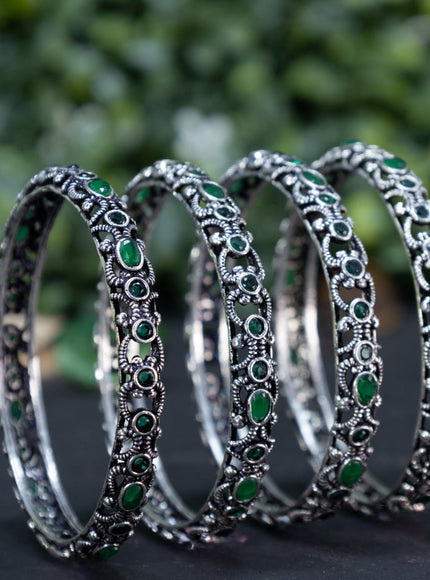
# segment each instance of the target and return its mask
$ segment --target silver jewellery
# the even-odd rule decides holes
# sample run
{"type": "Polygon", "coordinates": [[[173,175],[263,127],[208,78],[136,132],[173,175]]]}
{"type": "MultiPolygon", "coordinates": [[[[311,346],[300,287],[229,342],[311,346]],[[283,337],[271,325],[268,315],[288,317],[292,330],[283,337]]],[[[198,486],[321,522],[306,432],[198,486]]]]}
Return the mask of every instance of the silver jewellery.
{"type": "MultiPolygon", "coordinates": [[[[427,196],[427,192],[419,178],[408,168],[405,161],[376,146],[369,146],[360,142],[353,142],[343,146],[334,148],[314,162],[313,166],[327,175],[330,182],[340,181],[347,175],[356,173],[362,177],[379,192],[385,201],[390,213],[400,232],[411,265],[417,300],[421,333],[422,363],[422,394],[412,455],[398,484],[391,490],[370,480],[366,480],[359,486],[357,495],[352,498],[351,505],[357,510],[366,514],[381,514],[406,510],[422,511],[430,496],[430,357],[430,285],[428,271],[430,264],[430,206],[427,196]]],[[[312,356],[318,356],[317,350],[312,356]]]]}
{"type": "Polygon", "coordinates": [[[2,330],[0,360],[0,402],[6,449],[15,482],[18,500],[29,516],[29,525],[42,545],[52,554],[63,558],[94,555],[105,559],[116,553],[121,543],[129,537],[141,517],[141,510],[153,478],[153,462],[156,439],[159,433],[159,420],[164,400],[164,389],[159,377],[163,361],[163,349],[156,331],[159,321],[152,289],[154,278],[151,266],[143,253],[144,246],[136,237],[136,227],[109,184],[92,174],[72,166],[48,168],[35,176],[19,195],[6,227],[6,234],[2,247],[0,309],[2,330]],[[46,247],[51,228],[65,199],[72,203],[89,227],[102,262],[114,316],[119,378],[118,409],[113,447],[101,496],[94,512],[86,525],[81,524],[69,504],[62,487],[50,442],[41,393],[40,370],[33,337],[34,319],[46,247]],[[145,359],[128,356],[132,344],[149,342],[151,346],[150,353],[145,359]],[[141,401],[147,396],[147,381],[151,381],[150,406],[131,410],[130,399],[141,401]]]}
{"type": "MultiPolygon", "coordinates": [[[[143,233],[148,236],[155,217],[167,195],[171,194],[181,202],[192,216],[202,241],[201,253],[208,255],[209,267],[218,279],[217,305],[224,313],[227,323],[224,328],[224,346],[227,350],[230,362],[227,366],[228,377],[228,390],[231,394],[230,412],[220,467],[215,484],[206,502],[197,514],[185,506],[170,485],[160,462],[157,465],[157,474],[144,511],[143,519],[150,528],[164,538],[183,544],[209,543],[216,541],[233,530],[238,520],[243,519],[259,493],[261,480],[268,468],[265,459],[273,445],[271,430],[276,418],[273,410],[279,393],[272,355],[272,336],[269,329],[271,306],[269,295],[262,285],[264,274],[260,259],[251,247],[252,237],[246,230],[238,208],[224,190],[193,165],[163,160],[141,171],[126,188],[125,200],[130,214],[142,228],[143,233]],[[240,311],[249,308],[249,314],[243,316],[240,311]]],[[[108,387],[104,392],[107,407],[116,405],[111,391],[108,387]]],[[[195,360],[190,372],[198,376],[202,375],[201,364],[195,360]]],[[[206,345],[202,342],[196,345],[199,361],[204,357],[206,345]]]]}
{"type": "MultiPolygon", "coordinates": [[[[244,211],[265,182],[271,183],[286,196],[299,215],[293,218],[295,245],[290,247],[292,261],[299,253],[318,250],[329,289],[333,317],[337,382],[334,415],[328,404],[328,391],[324,382],[316,390],[307,380],[320,381],[322,366],[319,359],[307,360],[309,350],[301,348],[300,334],[305,333],[309,322],[315,331],[316,303],[303,293],[303,282],[285,286],[284,280],[296,275],[291,263],[285,261],[285,246],[291,243],[291,227],[287,229],[287,242],[279,245],[276,270],[282,279],[282,293],[277,282],[274,316],[279,378],[289,403],[294,412],[301,437],[312,451],[316,473],[310,485],[297,502],[291,501],[266,477],[253,511],[255,517],[267,524],[282,526],[295,521],[309,521],[333,513],[350,494],[365,470],[367,458],[371,450],[369,443],[377,427],[374,415],[380,400],[378,392],[382,371],[375,334],[377,320],[373,312],[375,298],[373,280],[366,270],[367,256],[359,240],[353,233],[351,221],[345,217],[338,195],[321,174],[311,169],[293,157],[265,151],[255,151],[235,164],[227,171],[222,182],[244,211]],[[317,364],[316,372],[310,377],[302,371],[317,364]],[[323,427],[326,422],[331,425],[329,435],[323,427]],[[317,413],[323,407],[324,419],[317,413]]],[[[218,351],[217,340],[206,335],[206,324],[198,326],[199,320],[217,319],[217,304],[210,298],[213,281],[206,263],[196,265],[194,277],[200,280],[201,307],[194,296],[192,312],[195,327],[191,339],[191,356],[195,356],[198,343],[210,344],[210,351],[205,353],[206,361],[221,359],[221,374],[216,390],[210,381],[196,381],[197,397],[202,407],[202,428],[217,460],[221,458],[219,437],[225,437],[227,412],[223,362],[223,353],[218,351]]],[[[255,325],[255,332],[265,332],[263,326],[255,325]]],[[[297,273],[297,281],[303,278],[303,271],[297,273]]]]}

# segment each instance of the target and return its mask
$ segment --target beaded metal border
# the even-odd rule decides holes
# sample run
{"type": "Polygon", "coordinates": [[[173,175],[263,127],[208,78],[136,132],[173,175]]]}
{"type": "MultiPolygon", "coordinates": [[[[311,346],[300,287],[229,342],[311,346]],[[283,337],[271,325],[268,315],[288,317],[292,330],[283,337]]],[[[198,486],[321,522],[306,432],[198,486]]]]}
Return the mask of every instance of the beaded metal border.
{"type": "Polygon", "coordinates": [[[430,497],[430,312],[430,284],[428,270],[430,266],[430,201],[426,198],[428,194],[421,181],[408,167],[406,162],[381,148],[356,141],[331,149],[312,165],[327,175],[330,180],[343,180],[347,174],[355,173],[362,177],[381,194],[394,221],[399,229],[411,266],[415,287],[421,333],[422,362],[422,394],[412,455],[399,482],[392,490],[375,489],[369,481],[360,486],[360,494],[352,503],[353,507],[362,513],[374,515],[407,510],[422,511],[430,497]]]}
{"type": "MultiPolygon", "coordinates": [[[[264,182],[271,183],[291,201],[320,254],[324,272],[328,282],[334,319],[335,359],[338,379],[334,420],[329,437],[327,452],[320,460],[317,472],[311,484],[299,500],[291,506],[280,492],[275,491],[273,484],[263,484],[262,492],[254,509],[255,516],[265,523],[282,526],[293,521],[308,521],[334,512],[349,495],[364,471],[368,455],[372,450],[369,444],[378,424],[374,417],[376,409],[380,403],[379,386],[382,376],[382,364],[378,354],[375,329],[378,323],[373,311],[375,297],[373,279],[366,270],[367,256],[361,243],[353,233],[352,224],[346,216],[338,195],[321,174],[304,165],[294,157],[266,151],[256,151],[234,164],[221,180],[242,207],[248,204],[264,182]],[[358,399],[355,385],[364,372],[370,374],[375,385],[375,392],[365,406],[358,399]],[[354,306],[358,291],[360,303],[369,311],[364,320],[357,315],[354,306]],[[353,301],[346,297],[351,289],[356,289],[353,301]]],[[[306,424],[312,420],[312,393],[306,401],[301,398],[302,418],[306,424]]],[[[297,382],[296,398],[299,394],[303,378],[297,382]]],[[[288,360],[285,371],[290,376],[289,368],[294,363],[288,360]]],[[[224,410],[213,408],[214,416],[224,410]]],[[[286,337],[277,336],[278,342],[286,337]]],[[[290,385],[284,384],[287,393],[290,385]]]]}
{"type": "Polygon", "coordinates": [[[141,517],[141,510],[153,478],[153,460],[155,453],[155,442],[159,434],[159,419],[164,402],[164,387],[158,378],[164,361],[162,345],[157,333],[159,321],[152,289],[154,278],[152,267],[144,255],[144,245],[136,237],[136,227],[110,185],[93,174],[72,166],[66,168],[51,167],[35,175],[20,194],[7,224],[3,250],[0,305],[2,321],[1,361],[1,411],[6,447],[20,504],[30,517],[29,525],[42,545],[53,555],[63,557],[96,555],[104,560],[116,553],[121,543],[129,537],[141,517]],[[33,328],[38,289],[46,246],[51,228],[65,198],[73,204],[88,226],[103,264],[116,324],[119,374],[119,407],[116,434],[100,501],[85,527],[78,522],[63,492],[51,447],[42,403],[38,361],[33,340],[33,328]],[[150,342],[150,354],[144,359],[136,356],[130,360],[128,352],[131,342],[142,342],[140,326],[151,329],[144,342],[150,342]],[[136,379],[142,369],[154,379],[150,393],[136,379]],[[142,399],[142,409],[132,412],[128,404],[130,397],[142,399]],[[144,297],[138,300],[130,290],[130,283],[142,289],[144,297]]]}
{"type": "Polygon", "coordinates": [[[274,443],[270,432],[276,419],[274,407],[278,397],[278,385],[272,357],[272,337],[269,328],[272,311],[269,294],[262,285],[264,274],[260,259],[251,246],[252,236],[246,231],[238,208],[224,190],[199,169],[189,164],[163,160],[141,171],[127,187],[125,196],[130,214],[145,232],[149,231],[163,200],[169,192],[180,201],[191,215],[217,274],[228,326],[231,382],[231,420],[222,462],[215,485],[206,503],[197,515],[193,515],[181,502],[172,489],[160,465],[144,511],[144,520],[151,529],[167,539],[182,543],[207,543],[218,540],[233,530],[237,522],[246,516],[260,490],[260,483],[268,467],[264,460],[274,443]],[[255,305],[259,313],[253,317],[262,322],[265,332],[255,337],[249,332],[250,316],[245,321],[235,312],[236,305],[255,305]],[[260,461],[253,460],[253,451],[259,455],[260,461]]]}

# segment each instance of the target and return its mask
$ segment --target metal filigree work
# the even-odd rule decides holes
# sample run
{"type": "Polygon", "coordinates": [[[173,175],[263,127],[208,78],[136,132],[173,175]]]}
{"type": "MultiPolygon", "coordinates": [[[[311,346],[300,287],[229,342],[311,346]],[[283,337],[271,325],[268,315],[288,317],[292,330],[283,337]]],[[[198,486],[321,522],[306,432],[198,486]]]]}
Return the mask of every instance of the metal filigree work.
{"type": "MultiPolygon", "coordinates": [[[[358,238],[353,234],[352,223],[346,218],[337,193],[327,183],[323,176],[290,156],[258,150],[234,164],[227,172],[222,182],[244,211],[266,181],[282,192],[292,204],[298,215],[292,217],[286,238],[278,246],[277,257],[274,317],[279,378],[290,405],[294,409],[301,438],[314,452],[316,474],[311,484],[297,502],[289,501],[271,480],[265,479],[253,512],[258,519],[268,524],[282,526],[294,521],[309,521],[334,512],[348,496],[364,471],[368,455],[371,451],[369,444],[378,424],[374,417],[380,398],[378,391],[382,370],[375,333],[377,322],[373,309],[375,299],[373,281],[366,269],[367,256],[358,238]],[[294,261],[304,253],[315,251],[319,252],[324,272],[328,282],[333,314],[337,381],[334,418],[326,402],[328,392],[324,382],[319,390],[308,384],[309,374],[303,371],[319,361],[307,361],[307,350],[300,348],[300,333],[304,333],[308,320],[316,318],[315,305],[303,291],[303,272],[295,274],[294,261]],[[365,372],[375,380],[375,392],[365,406],[357,398],[357,379],[365,372]],[[359,298],[366,313],[365,319],[355,316],[354,302],[359,298]],[[287,246],[291,250],[288,262],[284,257],[287,246]],[[321,399],[326,408],[321,419],[321,399]],[[327,444],[326,422],[330,424],[327,444]],[[296,308],[299,301],[305,306],[296,308]],[[358,430],[362,438],[356,436],[358,430]]],[[[218,369],[217,390],[214,395],[209,388],[200,398],[209,412],[201,426],[215,457],[219,460],[219,443],[210,433],[219,437],[224,435],[227,413],[225,387],[218,369]]],[[[194,276],[201,279],[200,293],[204,298],[206,318],[217,319],[216,303],[208,301],[212,280],[204,264],[198,264],[194,276]]],[[[210,353],[205,360],[218,359],[217,339],[212,339],[210,353]]],[[[201,329],[203,342],[207,340],[205,325],[201,329]]],[[[317,372],[313,378],[322,382],[322,372],[317,372]]],[[[197,383],[197,394],[202,389],[197,383]]]]}
{"type": "Polygon", "coordinates": [[[360,485],[357,496],[352,499],[351,503],[354,508],[362,513],[382,516],[388,512],[396,512],[404,510],[422,511],[430,496],[430,397],[429,393],[430,377],[430,284],[429,280],[430,254],[430,204],[427,198],[427,192],[421,181],[408,167],[405,161],[376,146],[369,146],[359,141],[344,146],[333,148],[312,165],[326,175],[330,181],[336,183],[342,181],[348,174],[358,174],[377,190],[385,201],[390,214],[397,226],[402,238],[411,265],[415,286],[421,332],[422,364],[422,396],[411,457],[398,484],[391,490],[370,480],[360,485]]]}
{"type": "Polygon", "coordinates": [[[144,244],[136,238],[136,227],[111,187],[95,175],[71,166],[48,168],[35,176],[19,195],[7,225],[5,239],[2,246],[1,315],[2,322],[0,400],[6,449],[15,481],[17,496],[40,543],[53,555],[63,557],[96,555],[101,558],[111,557],[129,536],[140,519],[147,492],[152,482],[156,439],[159,434],[159,420],[164,402],[164,388],[158,377],[164,363],[163,348],[156,332],[159,322],[153,290],[154,277],[151,265],[144,255],[144,244]],[[49,233],[64,200],[71,202],[88,225],[103,265],[113,313],[118,347],[119,401],[113,446],[100,501],[86,526],[79,523],[67,500],[61,485],[49,439],[42,398],[39,365],[33,337],[34,320],[39,285],[49,233]],[[149,354],[144,358],[129,355],[131,344],[138,340],[132,329],[139,324],[148,324],[152,330],[149,354]],[[151,369],[154,377],[150,398],[135,378],[140,369],[151,369]],[[143,298],[137,298],[129,291],[131,279],[147,291],[143,298]],[[142,402],[136,411],[129,403],[132,396],[142,402]]]}

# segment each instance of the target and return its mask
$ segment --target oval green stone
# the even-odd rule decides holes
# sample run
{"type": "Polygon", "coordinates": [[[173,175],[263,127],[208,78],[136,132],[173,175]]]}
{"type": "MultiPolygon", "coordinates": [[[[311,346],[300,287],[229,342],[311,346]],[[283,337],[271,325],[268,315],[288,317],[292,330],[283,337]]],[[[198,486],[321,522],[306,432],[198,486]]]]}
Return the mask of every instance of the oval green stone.
{"type": "Polygon", "coordinates": [[[402,159],[398,157],[394,157],[390,158],[386,158],[383,163],[388,167],[395,169],[401,170],[406,168],[407,167],[407,163],[402,159]]]}
{"type": "Polygon", "coordinates": [[[251,395],[250,400],[250,407],[251,417],[254,423],[264,423],[270,413],[272,404],[270,394],[263,390],[257,390],[251,395]]]}
{"type": "Polygon", "coordinates": [[[16,242],[20,243],[24,241],[29,237],[30,231],[29,227],[26,225],[22,225],[20,226],[19,226],[16,232],[15,238],[16,242]]]}
{"type": "Polygon", "coordinates": [[[241,280],[242,287],[243,287],[245,291],[251,292],[255,292],[258,288],[259,286],[259,282],[256,276],[252,274],[248,274],[244,276],[243,276],[241,280]]]}
{"type": "Polygon", "coordinates": [[[416,185],[416,183],[412,180],[406,178],[402,180],[401,179],[400,184],[403,186],[409,188],[415,187],[416,185]]]}
{"type": "Polygon", "coordinates": [[[154,418],[152,416],[145,413],[142,413],[137,419],[135,422],[136,429],[139,433],[143,434],[147,434],[148,433],[153,429],[155,422],[154,423],[154,418]]]}
{"type": "Polygon", "coordinates": [[[244,515],[246,512],[247,511],[242,508],[229,506],[226,511],[228,517],[237,518],[238,518],[244,515]]]}
{"type": "Polygon", "coordinates": [[[119,242],[118,251],[122,261],[125,266],[132,268],[137,268],[141,264],[142,258],[142,253],[138,244],[133,238],[124,238],[119,242]]]}
{"type": "Polygon", "coordinates": [[[21,419],[23,411],[21,403],[16,400],[11,402],[9,410],[10,410],[10,414],[12,418],[14,421],[18,421],[21,419]]]}
{"type": "Polygon", "coordinates": [[[368,440],[372,432],[368,429],[362,428],[354,431],[351,438],[354,443],[363,443],[368,440]]]}
{"type": "Polygon", "coordinates": [[[241,481],[237,486],[235,492],[235,499],[240,502],[247,502],[252,500],[256,496],[258,489],[258,483],[255,479],[247,478],[241,481]]]}
{"type": "Polygon", "coordinates": [[[261,460],[265,455],[266,454],[266,450],[263,446],[259,445],[257,445],[248,449],[247,453],[246,454],[247,459],[252,462],[257,462],[261,460]]]}
{"type": "Polygon", "coordinates": [[[101,179],[97,179],[92,181],[88,184],[89,188],[97,194],[102,196],[107,197],[112,194],[112,189],[109,183],[101,179]]]}
{"type": "Polygon", "coordinates": [[[324,177],[320,174],[316,172],[310,171],[303,171],[302,175],[306,180],[311,182],[312,183],[317,185],[322,186],[326,184],[326,181],[324,177]]]}
{"type": "Polygon", "coordinates": [[[210,197],[218,199],[222,199],[225,197],[225,193],[223,189],[218,185],[216,183],[210,182],[205,182],[201,185],[205,193],[210,197]]]}
{"type": "Polygon", "coordinates": [[[132,483],[125,487],[121,499],[121,506],[124,510],[129,511],[135,510],[140,507],[143,502],[145,495],[145,489],[143,485],[138,483],[132,483]]]}
{"type": "Polygon", "coordinates": [[[363,373],[358,377],[357,382],[357,397],[360,404],[364,405],[368,405],[373,399],[377,391],[377,383],[376,379],[373,374],[369,373],[363,373]]]}
{"type": "Polygon", "coordinates": [[[415,207],[415,211],[418,217],[424,219],[428,217],[429,216],[429,212],[428,208],[424,205],[420,205],[415,207]]]}
{"type": "Polygon", "coordinates": [[[149,369],[144,369],[139,372],[137,376],[139,384],[144,388],[148,388],[152,387],[155,383],[155,375],[153,371],[149,369]]]}
{"type": "Polygon", "coordinates": [[[230,244],[233,249],[234,250],[238,252],[242,252],[246,250],[247,246],[247,241],[241,236],[237,235],[230,237],[230,244]]]}
{"type": "Polygon", "coordinates": [[[131,524],[125,523],[121,524],[117,524],[113,526],[110,528],[110,532],[115,536],[123,536],[130,533],[131,529],[132,529],[130,525],[131,524]]]}
{"type": "Polygon", "coordinates": [[[226,206],[222,206],[216,209],[216,213],[223,218],[228,219],[234,218],[236,214],[230,207],[226,206]]]}
{"type": "Polygon", "coordinates": [[[333,204],[336,202],[336,198],[333,196],[329,194],[327,194],[323,193],[325,194],[320,194],[318,197],[322,202],[328,205],[332,205],[333,204]]]}
{"type": "Polygon", "coordinates": [[[154,330],[153,326],[150,322],[146,321],[141,321],[137,327],[136,332],[137,336],[142,340],[147,341],[151,339],[152,338],[154,334],[154,330]]]}
{"type": "Polygon", "coordinates": [[[113,210],[115,211],[110,211],[107,215],[108,219],[114,224],[118,225],[122,225],[126,224],[128,220],[126,215],[122,212],[118,210],[113,210]]]}
{"type": "Polygon", "coordinates": [[[137,473],[142,474],[146,472],[150,465],[146,457],[136,457],[130,464],[131,470],[135,473],[137,473]]]}
{"type": "Polygon", "coordinates": [[[347,487],[351,487],[358,481],[361,476],[363,472],[363,465],[360,461],[356,460],[349,460],[344,466],[341,471],[339,480],[341,484],[347,487]]]}
{"type": "Polygon", "coordinates": [[[254,362],[251,367],[251,373],[253,377],[257,380],[263,380],[267,375],[269,371],[269,368],[267,363],[259,360],[259,361],[254,362]]]}
{"type": "Polygon", "coordinates": [[[107,545],[98,550],[95,554],[95,556],[99,559],[104,561],[109,559],[115,555],[118,551],[119,550],[119,546],[113,545],[107,545]]]}
{"type": "Polygon", "coordinates": [[[363,264],[358,260],[354,258],[347,260],[345,266],[346,271],[353,276],[359,277],[358,276],[362,275],[364,268],[363,264]]]}
{"type": "Polygon", "coordinates": [[[350,227],[344,222],[340,221],[333,223],[333,229],[335,233],[343,238],[344,237],[348,236],[350,232],[350,227]]]}
{"type": "Polygon", "coordinates": [[[265,330],[265,326],[264,322],[261,318],[256,316],[253,316],[248,319],[248,329],[250,334],[256,338],[258,338],[264,334],[265,330]]]}
{"type": "Polygon", "coordinates": [[[354,315],[360,320],[366,319],[369,316],[370,312],[370,308],[368,303],[364,301],[357,301],[354,306],[354,315]]]}

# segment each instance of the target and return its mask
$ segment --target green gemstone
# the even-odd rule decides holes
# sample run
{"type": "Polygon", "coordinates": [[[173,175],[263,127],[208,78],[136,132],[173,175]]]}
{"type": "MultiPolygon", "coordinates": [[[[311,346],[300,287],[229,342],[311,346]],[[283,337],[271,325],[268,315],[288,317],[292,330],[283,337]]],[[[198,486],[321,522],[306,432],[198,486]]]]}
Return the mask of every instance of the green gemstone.
{"type": "Polygon", "coordinates": [[[317,185],[322,186],[326,184],[326,181],[324,177],[320,174],[316,172],[310,171],[303,171],[302,176],[308,181],[317,185]]]}
{"type": "Polygon", "coordinates": [[[350,227],[344,222],[340,221],[333,223],[333,229],[335,233],[336,234],[343,238],[344,237],[348,236],[350,232],[350,227]]]}
{"type": "Polygon", "coordinates": [[[96,552],[95,555],[97,558],[104,561],[109,559],[115,555],[118,551],[120,547],[113,545],[108,546],[110,545],[103,547],[96,552]]]}
{"type": "Polygon", "coordinates": [[[230,219],[234,217],[235,217],[236,214],[230,207],[226,206],[222,206],[216,209],[217,214],[226,219],[230,219]]]}
{"type": "Polygon", "coordinates": [[[251,369],[251,373],[254,378],[259,381],[263,380],[267,377],[269,370],[268,364],[266,362],[261,360],[257,360],[252,364],[251,369]]]}
{"type": "Polygon", "coordinates": [[[111,223],[118,225],[123,225],[127,223],[128,219],[126,215],[123,212],[115,210],[114,211],[110,211],[107,215],[108,218],[111,223]]]}
{"type": "Polygon", "coordinates": [[[329,495],[329,498],[331,502],[337,503],[344,500],[349,494],[350,493],[346,490],[336,490],[329,495]]]}
{"type": "Polygon", "coordinates": [[[137,457],[130,463],[130,467],[133,472],[136,473],[142,474],[146,472],[150,465],[149,460],[145,457],[137,457]]]}
{"type": "Polygon", "coordinates": [[[233,249],[234,250],[238,252],[243,252],[246,250],[247,246],[247,241],[243,237],[239,235],[235,235],[230,238],[230,244],[233,249]]]}
{"type": "Polygon", "coordinates": [[[254,317],[250,317],[248,324],[249,333],[256,338],[260,337],[264,334],[265,330],[265,326],[264,321],[260,318],[256,316],[252,316],[254,317]]]}
{"type": "Polygon", "coordinates": [[[344,466],[340,474],[339,482],[347,487],[351,487],[358,481],[361,476],[363,472],[363,465],[360,461],[356,460],[349,460],[344,466]]]}
{"type": "Polygon", "coordinates": [[[362,274],[364,270],[364,266],[363,265],[359,260],[353,258],[347,260],[345,266],[346,271],[353,276],[359,277],[358,276],[362,275],[362,274]]]}
{"type": "Polygon", "coordinates": [[[88,184],[89,188],[97,194],[102,196],[107,197],[112,194],[112,189],[110,185],[105,181],[101,179],[97,179],[92,181],[88,184]]]}
{"type": "Polygon", "coordinates": [[[150,198],[151,190],[150,188],[142,188],[142,189],[138,191],[135,197],[135,201],[139,203],[144,202],[149,196],[150,198]]]}
{"type": "Polygon", "coordinates": [[[409,188],[415,187],[416,185],[415,181],[406,178],[402,180],[401,179],[400,184],[403,186],[409,188]]]}
{"type": "Polygon", "coordinates": [[[301,165],[303,162],[299,159],[294,157],[290,157],[288,160],[288,162],[298,165],[301,165]]]}
{"type": "Polygon", "coordinates": [[[123,536],[129,533],[132,527],[128,524],[118,524],[116,525],[115,525],[110,528],[110,532],[115,536],[123,536]]]}
{"type": "Polygon", "coordinates": [[[236,518],[240,518],[242,516],[246,513],[246,510],[243,509],[238,507],[233,507],[231,506],[227,508],[226,512],[228,517],[236,518]]]}
{"type": "Polygon", "coordinates": [[[323,193],[325,194],[320,194],[318,197],[322,202],[328,205],[333,205],[335,202],[336,204],[336,198],[333,196],[329,194],[327,194],[323,193]]]}
{"type": "Polygon", "coordinates": [[[374,375],[370,373],[364,373],[359,376],[357,380],[357,397],[360,404],[364,405],[368,405],[373,399],[377,391],[377,383],[376,379],[374,375]]]}
{"type": "Polygon", "coordinates": [[[25,241],[28,237],[30,233],[30,228],[26,225],[22,225],[18,227],[15,237],[16,242],[20,243],[21,242],[25,241]]]}
{"type": "Polygon", "coordinates": [[[146,284],[142,281],[138,280],[134,280],[129,286],[128,289],[131,295],[136,298],[142,298],[147,295],[147,291],[148,291],[146,284]]]}
{"type": "Polygon", "coordinates": [[[23,412],[22,406],[20,402],[16,400],[11,402],[9,410],[10,410],[10,414],[12,418],[14,421],[18,421],[21,419],[23,412]]]}
{"type": "Polygon", "coordinates": [[[250,400],[250,406],[251,416],[252,420],[256,423],[263,423],[266,421],[271,410],[271,399],[270,394],[263,390],[257,390],[251,395],[250,400]]]}
{"type": "Polygon", "coordinates": [[[345,139],[340,143],[343,145],[349,145],[351,144],[358,143],[361,141],[358,139],[345,139]]]}
{"type": "Polygon", "coordinates": [[[123,509],[127,511],[131,511],[135,510],[140,507],[143,502],[145,495],[145,489],[143,485],[138,483],[133,483],[128,485],[124,489],[120,502],[123,509]]]}
{"type": "Polygon", "coordinates": [[[152,339],[154,335],[154,330],[153,326],[150,322],[146,321],[141,321],[137,327],[136,332],[137,336],[142,340],[144,341],[148,341],[152,339]]]}
{"type": "Polygon", "coordinates": [[[354,431],[352,435],[352,441],[355,443],[363,443],[368,440],[371,434],[371,431],[367,429],[363,428],[354,431]]]}
{"type": "Polygon", "coordinates": [[[216,198],[217,199],[221,199],[225,198],[225,193],[223,189],[218,185],[212,182],[205,182],[201,185],[206,194],[210,197],[216,198]]]}
{"type": "Polygon", "coordinates": [[[384,160],[384,164],[389,168],[401,170],[406,168],[407,167],[407,163],[402,159],[398,157],[391,157],[393,158],[388,158],[384,160]]]}
{"type": "Polygon", "coordinates": [[[370,308],[367,302],[363,301],[357,301],[354,306],[354,314],[357,319],[361,320],[365,319],[369,316],[370,312],[370,308]]]}
{"type": "Polygon", "coordinates": [[[133,268],[137,268],[141,264],[142,260],[142,253],[137,242],[132,238],[125,238],[119,242],[119,254],[123,263],[126,267],[133,268]]]}
{"type": "Polygon", "coordinates": [[[145,388],[149,388],[153,386],[155,383],[155,375],[153,371],[149,369],[142,369],[138,374],[138,381],[141,386],[145,388]]]}
{"type": "Polygon", "coordinates": [[[151,415],[143,414],[139,416],[135,422],[136,430],[141,433],[144,434],[150,433],[154,426],[154,419],[151,415]]]}
{"type": "Polygon", "coordinates": [[[257,462],[261,460],[265,455],[266,454],[266,450],[263,446],[257,445],[250,448],[249,449],[246,454],[247,459],[252,462],[257,462]]]}
{"type": "Polygon", "coordinates": [[[373,350],[370,345],[364,345],[360,350],[360,358],[365,362],[366,362],[372,358],[373,354],[373,350]]]}
{"type": "Polygon", "coordinates": [[[235,492],[235,499],[240,502],[247,502],[252,500],[256,495],[258,491],[258,483],[255,479],[247,478],[241,481],[237,486],[235,492]]]}
{"type": "Polygon", "coordinates": [[[424,219],[428,217],[429,216],[429,212],[428,208],[424,205],[420,205],[415,207],[415,211],[418,217],[424,219]]]}
{"type": "Polygon", "coordinates": [[[255,292],[259,287],[259,282],[256,276],[252,274],[247,274],[241,278],[241,284],[244,290],[248,292],[255,292]]]}

